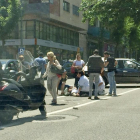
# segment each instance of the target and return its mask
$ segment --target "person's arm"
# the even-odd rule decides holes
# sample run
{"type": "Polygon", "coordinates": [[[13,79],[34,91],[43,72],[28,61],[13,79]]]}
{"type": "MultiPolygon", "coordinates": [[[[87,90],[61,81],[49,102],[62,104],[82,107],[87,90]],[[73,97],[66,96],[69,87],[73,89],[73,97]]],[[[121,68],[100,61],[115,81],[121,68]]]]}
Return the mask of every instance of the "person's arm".
{"type": "Polygon", "coordinates": [[[79,87],[78,90],[78,94],[80,94],[80,92],[82,88],[83,87],[79,87]]]}
{"type": "Polygon", "coordinates": [[[118,63],[115,59],[115,68],[118,63]]]}
{"type": "Polygon", "coordinates": [[[104,62],[104,66],[106,67],[109,63],[110,62],[104,62]]]}
{"type": "Polygon", "coordinates": [[[62,69],[62,67],[58,61],[56,60],[54,61],[56,62],[52,64],[55,65],[58,69],[62,69]]]}
{"type": "Polygon", "coordinates": [[[46,69],[47,64],[45,59],[44,62],[44,66],[46,69]]]}

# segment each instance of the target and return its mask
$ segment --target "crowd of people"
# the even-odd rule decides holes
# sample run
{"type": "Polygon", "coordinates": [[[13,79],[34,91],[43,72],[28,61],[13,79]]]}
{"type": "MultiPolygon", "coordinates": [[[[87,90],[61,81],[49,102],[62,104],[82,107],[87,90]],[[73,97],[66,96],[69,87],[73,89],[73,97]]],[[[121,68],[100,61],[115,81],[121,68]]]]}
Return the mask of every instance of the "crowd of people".
{"type": "Polygon", "coordinates": [[[102,59],[100,55],[99,56],[99,51],[96,49],[93,53],[93,55],[89,57],[87,64],[89,77],[86,76],[84,71],[83,68],[85,66],[85,62],[81,59],[81,55],[79,54],[76,55],[76,59],[73,62],[72,66],[75,70],[74,74],[73,75],[75,79],[74,85],[70,85],[66,84],[67,78],[68,80],[67,72],[64,68],[63,72],[61,74],[56,72],[52,71],[52,66],[56,67],[59,71],[62,67],[56,58],[56,57],[53,52],[48,52],[47,55],[48,59],[48,63],[46,63],[46,61],[43,57],[43,53],[39,52],[39,57],[35,59],[38,62],[42,69],[42,76],[43,78],[47,77],[47,86],[48,90],[52,96],[52,105],[56,105],[57,103],[57,98],[59,89],[61,93],[61,94],[58,95],[71,95],[79,97],[84,95],[88,96],[88,99],[92,99],[93,94],[94,95],[94,99],[97,100],[99,99],[98,95],[104,95],[105,93],[105,84],[103,79],[102,76],[101,76],[104,70],[104,66],[108,68],[108,75],[107,73],[109,83],[110,85],[109,91],[107,95],[112,96],[117,96],[116,91],[115,72],[115,68],[117,64],[117,62],[114,58],[110,56],[108,52],[104,52],[104,62],[102,59]]]}
{"type": "MultiPolygon", "coordinates": [[[[96,49],[93,53],[93,55],[89,57],[87,64],[88,72],[89,77],[86,76],[84,71],[83,68],[85,66],[85,62],[81,59],[81,55],[79,53],[76,55],[76,59],[73,62],[72,66],[71,66],[74,70],[73,77],[74,75],[75,80],[74,85],[70,85],[66,84],[67,78],[68,80],[67,72],[60,64],[53,52],[48,52],[47,55],[48,59],[48,63],[46,63],[46,61],[43,57],[43,53],[41,52],[38,53],[38,57],[34,60],[38,62],[39,66],[40,64],[42,78],[48,77],[47,78],[47,88],[50,93],[52,96],[52,105],[56,105],[57,103],[57,98],[59,89],[61,92],[60,96],[61,95],[71,95],[79,97],[80,96],[88,96],[88,99],[92,99],[92,95],[94,95],[94,99],[97,100],[99,99],[98,95],[104,95],[105,93],[105,84],[102,75],[104,71],[104,67],[108,67],[108,74],[107,72],[108,79],[110,86],[109,91],[107,95],[112,96],[117,96],[116,91],[115,72],[115,68],[117,64],[117,62],[114,58],[110,56],[109,52],[105,51],[104,54],[104,62],[102,59],[100,55],[99,56],[99,51],[96,49]],[[56,73],[53,69],[54,66],[56,69],[56,73]],[[61,73],[57,72],[61,70],[62,69],[61,73]]],[[[21,62],[25,58],[21,55],[20,54],[19,59],[21,62]]],[[[19,70],[24,68],[21,67],[19,70]]]]}

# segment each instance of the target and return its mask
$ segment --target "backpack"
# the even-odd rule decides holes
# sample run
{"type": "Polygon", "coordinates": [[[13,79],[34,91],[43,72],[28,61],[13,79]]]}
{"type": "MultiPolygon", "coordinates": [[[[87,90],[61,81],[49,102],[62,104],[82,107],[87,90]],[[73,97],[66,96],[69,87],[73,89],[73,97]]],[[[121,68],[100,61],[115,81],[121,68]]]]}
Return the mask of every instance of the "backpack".
{"type": "Polygon", "coordinates": [[[101,58],[101,56],[97,55],[93,55],[89,57],[88,63],[87,67],[88,65],[88,72],[93,73],[100,73],[101,72],[101,68],[104,67],[103,62],[101,58]]]}

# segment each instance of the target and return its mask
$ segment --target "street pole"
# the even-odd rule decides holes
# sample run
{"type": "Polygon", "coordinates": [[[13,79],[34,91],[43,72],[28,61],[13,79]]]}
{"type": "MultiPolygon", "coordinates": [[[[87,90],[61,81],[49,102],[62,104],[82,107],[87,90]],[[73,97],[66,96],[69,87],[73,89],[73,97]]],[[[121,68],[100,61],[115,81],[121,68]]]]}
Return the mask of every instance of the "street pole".
{"type": "Polygon", "coordinates": [[[23,9],[22,4],[22,0],[20,0],[21,4],[21,16],[20,20],[21,18],[20,23],[20,41],[21,45],[20,43],[21,46],[19,47],[23,48],[23,36],[22,32],[23,26],[22,18],[23,14],[22,9],[23,11],[22,7],[23,9]]]}

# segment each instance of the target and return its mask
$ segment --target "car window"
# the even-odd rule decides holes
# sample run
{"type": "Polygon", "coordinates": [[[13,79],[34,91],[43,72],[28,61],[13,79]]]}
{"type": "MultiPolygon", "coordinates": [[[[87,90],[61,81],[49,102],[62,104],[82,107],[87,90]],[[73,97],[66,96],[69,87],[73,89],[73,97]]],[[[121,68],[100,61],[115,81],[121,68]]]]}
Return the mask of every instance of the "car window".
{"type": "Polygon", "coordinates": [[[123,60],[117,60],[118,64],[117,63],[116,68],[121,69],[125,68],[124,67],[124,63],[123,60]]]}
{"type": "Polygon", "coordinates": [[[125,60],[124,63],[124,68],[129,69],[136,69],[137,68],[137,64],[134,63],[134,62],[127,60],[125,60]]]}

